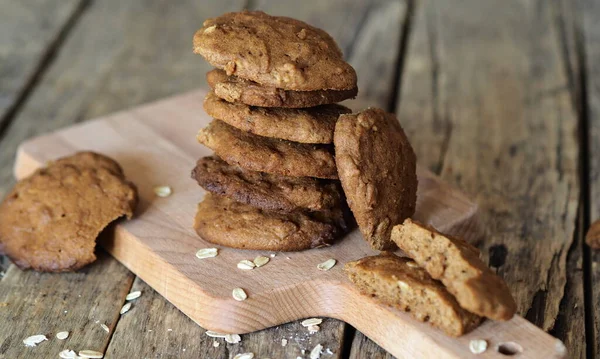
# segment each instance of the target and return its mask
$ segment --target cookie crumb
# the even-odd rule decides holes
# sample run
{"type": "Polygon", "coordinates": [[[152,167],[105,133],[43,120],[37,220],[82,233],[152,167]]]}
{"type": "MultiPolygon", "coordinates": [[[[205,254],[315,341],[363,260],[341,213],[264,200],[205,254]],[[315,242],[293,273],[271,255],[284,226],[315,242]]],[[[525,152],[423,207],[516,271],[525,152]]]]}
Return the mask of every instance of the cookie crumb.
{"type": "Polygon", "coordinates": [[[213,340],[213,347],[215,347],[215,348],[220,346],[220,343],[215,340],[214,342],[213,340]]]}
{"type": "Polygon", "coordinates": [[[287,345],[288,341],[287,339],[283,338],[281,341],[281,346],[284,347],[287,345]]]}

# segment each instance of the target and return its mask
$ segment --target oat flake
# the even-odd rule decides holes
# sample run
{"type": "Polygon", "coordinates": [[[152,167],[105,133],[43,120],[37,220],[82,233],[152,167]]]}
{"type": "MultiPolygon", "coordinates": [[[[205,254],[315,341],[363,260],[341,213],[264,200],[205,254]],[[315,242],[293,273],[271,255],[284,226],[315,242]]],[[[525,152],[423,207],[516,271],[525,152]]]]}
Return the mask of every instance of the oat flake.
{"type": "Polygon", "coordinates": [[[320,329],[321,328],[317,325],[310,325],[312,326],[308,326],[307,328],[310,334],[312,334],[318,332],[320,329]]]}
{"type": "Polygon", "coordinates": [[[233,288],[232,294],[233,298],[238,301],[242,301],[246,299],[248,297],[245,291],[241,288],[235,288],[234,290],[233,288]]]}
{"type": "Polygon", "coordinates": [[[131,302],[126,303],[121,309],[120,312],[121,316],[122,315],[126,313],[130,310],[132,305],[131,302]]]}
{"type": "Polygon", "coordinates": [[[67,331],[61,331],[56,334],[56,338],[60,340],[64,340],[68,338],[69,334],[69,332],[67,331]]]}
{"type": "Polygon", "coordinates": [[[225,341],[228,343],[232,344],[236,344],[240,342],[241,340],[241,339],[240,335],[236,334],[226,334],[225,337],[225,341]]]}
{"type": "Polygon", "coordinates": [[[65,349],[59,353],[59,357],[63,359],[73,359],[77,358],[77,352],[76,354],[73,350],[65,349]]]}
{"type": "Polygon", "coordinates": [[[154,187],[154,193],[159,197],[167,197],[171,195],[172,194],[172,190],[171,187],[167,186],[156,186],[158,187],[154,187]]]}
{"type": "Polygon", "coordinates": [[[320,318],[310,318],[301,322],[302,326],[307,327],[321,324],[323,320],[320,318]]]}
{"type": "Polygon", "coordinates": [[[479,339],[475,339],[470,341],[469,346],[470,351],[475,354],[480,354],[486,351],[487,349],[488,344],[486,340],[479,339]]]}
{"type": "Polygon", "coordinates": [[[287,344],[288,342],[288,340],[284,338],[284,339],[281,340],[281,344],[284,348],[287,344]]]}
{"type": "Polygon", "coordinates": [[[215,340],[213,343],[213,347],[219,347],[220,343],[215,340]]]}
{"type": "Polygon", "coordinates": [[[254,259],[254,265],[255,263],[256,267],[260,267],[268,263],[270,259],[267,257],[263,256],[259,256],[254,259]]]}
{"type": "Polygon", "coordinates": [[[77,354],[82,358],[92,358],[99,359],[103,358],[103,353],[97,351],[89,350],[84,350],[82,351],[81,351],[77,354]]]}
{"type": "Polygon", "coordinates": [[[220,333],[213,331],[208,330],[208,331],[205,332],[206,335],[210,337],[217,338],[225,338],[225,334],[220,333]]]}
{"type": "Polygon", "coordinates": [[[319,270],[326,271],[332,268],[338,262],[334,259],[332,258],[327,260],[322,263],[318,264],[317,267],[319,270]]]}
{"type": "Polygon", "coordinates": [[[215,257],[218,255],[218,249],[216,248],[202,248],[204,249],[199,249],[196,253],[196,257],[200,259],[215,257]]]}
{"type": "Polygon", "coordinates": [[[106,331],[108,333],[110,333],[110,329],[109,328],[106,324],[103,323],[100,325],[102,329],[106,331]]]}
{"type": "Polygon", "coordinates": [[[321,344],[317,344],[312,350],[309,355],[310,359],[319,359],[322,351],[323,347],[321,344]]]}
{"type": "Polygon", "coordinates": [[[234,356],[234,359],[253,359],[254,357],[254,353],[248,352],[250,353],[244,353],[238,354],[234,356]]]}
{"type": "Polygon", "coordinates": [[[34,347],[44,341],[48,340],[46,336],[44,335],[33,335],[23,340],[23,343],[28,347],[34,347]]]}
{"type": "Polygon", "coordinates": [[[141,291],[134,291],[127,294],[127,295],[125,299],[128,301],[130,301],[139,298],[141,295],[142,294],[141,291]]]}
{"type": "Polygon", "coordinates": [[[237,264],[237,268],[239,269],[246,270],[250,270],[255,268],[255,264],[252,261],[248,260],[242,260],[237,264]]]}

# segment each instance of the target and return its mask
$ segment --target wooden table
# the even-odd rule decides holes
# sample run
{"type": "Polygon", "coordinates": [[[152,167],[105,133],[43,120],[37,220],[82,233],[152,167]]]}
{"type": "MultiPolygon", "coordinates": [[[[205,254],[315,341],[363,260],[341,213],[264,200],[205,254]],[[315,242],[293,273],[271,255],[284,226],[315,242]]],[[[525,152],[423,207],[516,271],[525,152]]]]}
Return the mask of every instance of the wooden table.
{"type": "MultiPolygon", "coordinates": [[[[565,342],[572,358],[594,357],[600,350],[600,255],[583,244],[583,236],[591,221],[600,215],[600,3],[592,0],[515,1],[491,0],[400,1],[396,0],[215,1],[101,0],[0,0],[0,196],[13,186],[12,166],[17,145],[26,138],[131,106],[206,85],[203,74],[210,68],[200,57],[191,53],[191,37],[205,18],[246,7],[298,18],[331,32],[358,73],[360,93],[352,107],[379,106],[397,113],[415,148],[420,163],[471,195],[479,203],[487,234],[477,243],[492,267],[508,281],[523,316],[565,342]]],[[[108,358],[231,358],[237,353],[254,352],[257,358],[305,358],[317,342],[332,351],[321,358],[384,358],[390,356],[370,340],[341,321],[326,319],[320,332],[311,335],[297,322],[242,336],[242,343],[213,347],[214,340],[113,258],[101,253],[98,262],[74,274],[44,274],[21,271],[3,259],[0,277],[0,358],[54,358],[62,348],[103,350],[108,358]],[[55,333],[63,329],[72,331],[67,343],[54,340],[26,349],[21,340],[30,335],[55,333]],[[135,315],[118,316],[125,295],[132,290],[143,290],[135,315]],[[281,338],[288,338],[287,346],[281,346],[281,338]],[[110,333],[100,327],[105,323],[110,333]]]]}

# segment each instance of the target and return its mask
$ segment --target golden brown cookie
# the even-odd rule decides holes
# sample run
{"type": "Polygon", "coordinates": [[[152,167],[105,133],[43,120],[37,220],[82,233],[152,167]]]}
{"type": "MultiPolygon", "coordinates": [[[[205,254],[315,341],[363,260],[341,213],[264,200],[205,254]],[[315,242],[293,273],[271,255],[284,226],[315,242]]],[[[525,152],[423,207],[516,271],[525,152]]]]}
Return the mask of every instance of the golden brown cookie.
{"type": "Polygon", "coordinates": [[[223,121],[243,131],[262,136],[287,140],[302,143],[329,144],[333,143],[333,136],[335,125],[340,114],[351,113],[351,110],[343,106],[334,104],[301,109],[290,109],[255,107],[239,103],[230,103],[216,96],[213,92],[209,92],[204,100],[204,108],[209,116],[223,121]]]}
{"type": "Polygon", "coordinates": [[[462,307],[476,314],[497,320],[510,320],[516,312],[516,304],[506,283],[486,266],[480,258],[478,249],[461,239],[444,235],[431,228],[408,219],[401,225],[395,226],[392,232],[391,238],[404,252],[412,258],[434,278],[440,280],[456,298],[462,307]]]}
{"type": "Polygon", "coordinates": [[[596,249],[600,248],[600,219],[594,222],[590,227],[586,235],[586,244],[592,248],[596,249]]]}
{"type": "Polygon", "coordinates": [[[335,225],[321,221],[306,213],[296,212],[285,214],[274,212],[269,212],[207,192],[204,199],[198,206],[194,227],[199,236],[208,242],[234,248],[258,250],[283,251],[297,251],[329,245],[333,242],[339,231],[335,225]]]}
{"type": "Polygon", "coordinates": [[[217,69],[209,71],[206,75],[207,81],[217,96],[229,102],[237,102],[253,106],[283,108],[304,108],[311,107],[339,102],[356,97],[358,90],[356,87],[348,90],[326,90],[304,91],[292,91],[261,85],[255,82],[247,80],[234,76],[228,76],[225,71],[217,69]]]}
{"type": "Polygon", "coordinates": [[[301,21],[286,17],[272,16],[259,11],[241,11],[243,12],[228,13],[205,21],[202,28],[195,33],[193,41],[194,52],[201,55],[213,66],[225,70],[228,74],[251,80],[266,86],[297,91],[309,91],[329,89],[336,90],[346,90],[355,88],[357,80],[355,70],[343,60],[341,51],[333,39],[325,31],[311,26],[301,21]]]}
{"type": "Polygon", "coordinates": [[[337,179],[337,173],[334,158],[330,148],[325,145],[304,144],[258,136],[241,131],[219,120],[213,120],[208,126],[200,130],[197,136],[198,141],[211,149],[220,157],[229,163],[250,170],[295,177],[313,177],[331,179],[337,179]]]}
{"type": "Polygon", "coordinates": [[[110,223],[123,215],[131,218],[137,202],[137,192],[135,186],[126,180],[119,165],[108,157],[90,152],[82,152],[57,160],[45,168],[40,169],[30,176],[18,182],[0,205],[0,252],[5,253],[19,267],[23,269],[30,268],[41,271],[59,272],[76,270],[95,260],[94,250],[96,237],[110,223]]]}
{"type": "Polygon", "coordinates": [[[395,116],[380,109],[370,108],[360,113],[355,114],[341,115],[336,125],[334,136],[335,153],[339,177],[350,207],[364,237],[374,249],[382,250],[396,248],[390,238],[390,233],[393,226],[400,223],[414,213],[416,202],[417,181],[416,170],[416,158],[412,148],[403,130],[395,116]]]}
{"type": "Polygon", "coordinates": [[[328,209],[340,205],[340,194],[339,185],[329,180],[321,180],[309,177],[291,177],[246,170],[229,164],[215,156],[201,158],[192,172],[192,177],[205,189],[214,193],[225,196],[240,202],[269,211],[277,211],[285,213],[305,209],[313,211],[328,209]]]}
{"type": "Polygon", "coordinates": [[[481,321],[480,317],[467,311],[460,307],[456,300],[439,281],[432,279],[426,271],[419,267],[412,260],[396,256],[390,253],[385,252],[376,256],[366,257],[354,262],[347,263],[344,268],[350,279],[357,287],[362,294],[370,296],[386,304],[408,312],[419,321],[428,322],[435,327],[442,329],[450,336],[460,336],[476,328],[481,321]]]}

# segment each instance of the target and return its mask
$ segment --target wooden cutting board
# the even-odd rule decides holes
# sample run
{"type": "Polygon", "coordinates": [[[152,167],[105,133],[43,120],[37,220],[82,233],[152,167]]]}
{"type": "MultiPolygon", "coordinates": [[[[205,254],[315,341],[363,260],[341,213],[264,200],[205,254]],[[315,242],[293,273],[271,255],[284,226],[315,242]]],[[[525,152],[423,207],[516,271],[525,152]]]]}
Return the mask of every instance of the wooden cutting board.
{"type": "MultiPolygon", "coordinates": [[[[135,219],[116,224],[112,238],[101,243],[111,254],[202,327],[219,332],[245,333],[308,317],[322,316],[337,318],[348,322],[398,358],[469,358],[507,358],[502,352],[520,351],[514,358],[561,358],[567,356],[564,344],[517,315],[509,322],[487,321],[473,332],[459,338],[450,338],[438,330],[412,319],[409,315],[377,303],[370,298],[360,295],[346,278],[342,270],[344,263],[375,253],[362,239],[357,229],[331,247],[293,253],[277,253],[266,266],[249,271],[238,270],[236,264],[243,259],[252,259],[259,255],[269,256],[272,252],[240,250],[220,248],[218,257],[200,260],[194,256],[198,248],[215,247],[197,236],[192,227],[196,206],[205,193],[190,177],[190,172],[199,157],[208,155],[212,152],[195,141],[197,130],[211,122],[202,107],[204,89],[124,111],[29,140],[19,147],[15,169],[16,178],[23,178],[48,161],[81,150],[93,150],[115,158],[123,167],[127,176],[138,186],[141,200],[135,219]],[[468,350],[471,339],[485,339],[490,344],[486,353],[475,356],[468,350]],[[152,188],[160,185],[172,186],[173,194],[166,198],[156,197],[152,188]],[[242,287],[250,297],[240,303],[232,298],[232,288],[242,287]],[[339,263],[327,272],[319,271],[316,265],[330,258],[336,259],[339,263]]],[[[440,230],[462,236],[469,240],[477,239],[482,233],[477,221],[477,205],[428,171],[420,169],[416,219],[431,224],[440,230]]]]}

